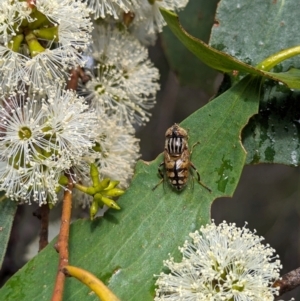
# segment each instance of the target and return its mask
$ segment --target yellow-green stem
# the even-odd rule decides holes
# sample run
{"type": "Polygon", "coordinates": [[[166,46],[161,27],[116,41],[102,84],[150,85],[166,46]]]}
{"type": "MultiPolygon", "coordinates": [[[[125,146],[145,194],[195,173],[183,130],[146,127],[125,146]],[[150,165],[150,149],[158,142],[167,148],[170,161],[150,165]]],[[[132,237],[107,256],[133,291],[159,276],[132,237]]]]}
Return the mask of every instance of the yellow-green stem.
{"type": "Polygon", "coordinates": [[[9,198],[5,195],[4,195],[0,197],[0,202],[4,201],[5,200],[9,198]]]}
{"type": "Polygon", "coordinates": [[[93,187],[92,186],[88,187],[84,186],[80,184],[76,183],[75,185],[74,183],[74,187],[83,192],[89,195],[94,196],[96,193],[96,189],[93,187]]]}
{"type": "Polygon", "coordinates": [[[75,183],[74,185],[74,189],[75,188],[81,191],[82,192],[87,193],[88,189],[89,188],[78,183],[75,183]]]}
{"type": "Polygon", "coordinates": [[[273,67],[277,65],[283,61],[292,57],[300,54],[300,46],[296,46],[286,49],[285,49],[274,54],[269,57],[261,62],[255,67],[257,68],[266,71],[270,71],[273,67]]]}
{"type": "Polygon", "coordinates": [[[77,267],[67,265],[63,269],[63,271],[66,275],[71,276],[77,279],[81,282],[86,285],[99,297],[101,301],[120,301],[120,300],[103,282],[94,276],[94,275],[87,271],[77,267]]]}

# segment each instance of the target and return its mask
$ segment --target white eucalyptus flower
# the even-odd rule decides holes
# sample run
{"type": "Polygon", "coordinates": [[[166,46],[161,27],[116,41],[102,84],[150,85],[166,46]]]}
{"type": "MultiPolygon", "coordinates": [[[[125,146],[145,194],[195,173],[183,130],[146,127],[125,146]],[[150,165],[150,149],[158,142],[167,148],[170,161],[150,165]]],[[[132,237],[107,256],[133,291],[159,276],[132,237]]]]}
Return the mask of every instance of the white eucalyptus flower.
{"type": "Polygon", "coordinates": [[[63,172],[56,168],[51,168],[43,164],[45,161],[41,159],[40,163],[35,162],[35,164],[29,167],[16,169],[7,162],[3,161],[0,157],[0,190],[5,191],[5,195],[13,200],[29,203],[30,205],[31,201],[36,201],[40,205],[48,203],[55,204],[57,201],[57,190],[60,186],[58,181],[62,173],[63,172]]]}
{"type": "MultiPolygon", "coordinates": [[[[39,92],[43,94],[47,91],[52,90],[54,85],[59,86],[63,86],[65,83],[66,76],[65,72],[67,68],[69,60],[69,56],[67,51],[62,53],[60,49],[54,49],[52,50],[46,49],[42,53],[26,61],[22,68],[23,73],[22,82],[19,77],[19,87],[22,89],[25,83],[33,83],[33,87],[34,91],[39,92]]],[[[71,51],[69,54],[73,54],[71,51]]]]}
{"type": "Polygon", "coordinates": [[[1,72],[0,77],[0,93],[4,91],[9,91],[12,87],[16,87],[21,80],[26,76],[24,68],[26,60],[25,57],[16,52],[13,51],[4,46],[0,45],[0,68],[1,72]]]}
{"type": "MultiPolygon", "coordinates": [[[[139,4],[140,4],[140,8],[131,7],[132,12],[136,15],[135,19],[132,26],[142,26],[146,29],[144,33],[146,37],[139,36],[140,40],[144,41],[150,40],[146,36],[151,35],[161,32],[166,23],[163,18],[160,12],[159,8],[161,7],[168,10],[176,12],[184,8],[187,4],[189,0],[141,0],[139,4]]],[[[139,34],[143,33],[139,28],[139,34]]]]}
{"type": "Polygon", "coordinates": [[[36,90],[43,91],[65,79],[68,75],[70,68],[85,64],[81,53],[86,47],[90,41],[90,33],[92,29],[92,25],[89,17],[89,11],[85,4],[80,1],[70,0],[56,0],[22,1],[2,0],[0,3],[0,77],[1,91],[5,92],[22,88],[22,84],[27,85],[36,90]],[[59,82],[56,78],[60,78],[59,82]]]}
{"type": "Polygon", "coordinates": [[[88,0],[87,2],[89,7],[92,11],[96,20],[97,19],[100,18],[98,17],[105,18],[109,15],[109,16],[113,16],[114,19],[118,19],[118,13],[121,11],[128,12],[128,7],[130,3],[130,0],[88,0]]]}
{"type": "Polygon", "coordinates": [[[31,16],[32,10],[26,1],[2,0],[0,3],[0,30],[1,34],[0,39],[2,45],[8,46],[11,37],[16,35],[16,29],[18,31],[25,19],[29,22],[33,22],[35,20],[31,16]]]}
{"type": "Polygon", "coordinates": [[[31,202],[31,200],[37,201],[41,205],[47,201],[54,203],[57,199],[55,190],[59,187],[58,180],[62,170],[56,163],[55,158],[51,155],[52,145],[44,134],[43,130],[46,116],[41,108],[41,103],[36,99],[30,99],[25,97],[23,93],[19,95],[12,95],[6,99],[2,96],[0,109],[0,190],[5,191],[5,194],[12,199],[20,201],[31,202]]]}
{"type": "MultiPolygon", "coordinates": [[[[120,181],[120,187],[127,188],[129,183],[133,175],[135,164],[140,155],[139,139],[135,138],[135,130],[130,124],[120,125],[118,117],[115,115],[107,118],[100,108],[97,112],[98,119],[97,136],[95,140],[96,146],[94,147],[95,153],[89,156],[83,156],[87,163],[95,163],[98,167],[101,178],[109,177],[111,179],[120,181]]],[[[89,173],[89,167],[85,169],[89,173]]]]}
{"type": "MultiPolygon", "coordinates": [[[[100,179],[109,178],[113,180],[121,181],[118,187],[123,188],[127,188],[133,175],[136,162],[140,155],[139,139],[135,138],[135,129],[129,124],[123,125],[119,125],[119,119],[116,114],[109,117],[108,118],[100,107],[98,107],[97,115],[98,117],[98,125],[97,129],[98,135],[96,139],[95,138],[96,143],[93,154],[90,153],[82,156],[82,160],[72,167],[75,173],[74,178],[86,186],[92,186],[91,180],[89,175],[90,171],[90,163],[94,163],[98,168],[100,179]]],[[[78,191],[75,198],[82,207],[88,206],[92,200],[91,197],[78,191]]]]}
{"type": "Polygon", "coordinates": [[[278,293],[278,288],[272,287],[272,283],[279,278],[279,273],[281,266],[278,256],[274,255],[274,250],[268,245],[264,245],[260,242],[264,239],[256,235],[244,227],[239,229],[235,224],[228,224],[224,222],[217,226],[213,223],[209,225],[202,226],[200,230],[190,234],[192,242],[186,241],[183,247],[179,248],[183,256],[182,261],[177,263],[172,257],[163,264],[170,270],[169,274],[160,273],[157,282],[156,296],[154,300],[159,301],[165,300],[174,301],[222,301],[226,300],[239,301],[273,301],[278,293]]]}
{"type": "Polygon", "coordinates": [[[149,120],[150,113],[147,111],[154,106],[155,102],[156,94],[160,87],[158,83],[159,75],[158,69],[154,67],[148,58],[148,50],[143,46],[132,36],[126,32],[101,26],[97,26],[93,34],[95,38],[95,42],[92,46],[91,53],[96,65],[93,82],[87,85],[87,89],[94,97],[94,101],[97,97],[102,98],[98,101],[103,102],[104,94],[109,103],[108,108],[119,106],[121,110],[126,109],[128,116],[123,119],[131,120],[133,115],[135,123],[142,124],[149,120]],[[106,96],[102,87],[107,87],[105,88],[106,96]],[[94,87],[94,90],[89,90],[89,88],[94,87]],[[100,88],[100,90],[95,90],[95,87],[100,88]]]}
{"type": "Polygon", "coordinates": [[[85,85],[81,84],[79,86],[78,93],[84,97],[94,107],[98,110],[102,110],[109,116],[116,115],[119,122],[119,124],[129,124],[138,121],[141,123],[145,121],[147,117],[144,117],[148,114],[143,109],[135,104],[131,99],[126,91],[125,87],[124,78],[120,72],[113,66],[97,64],[94,69],[90,80],[85,85]]]}
{"type": "Polygon", "coordinates": [[[6,99],[2,97],[2,104],[0,107],[0,144],[1,156],[6,158],[12,162],[10,163],[17,168],[25,168],[34,160],[41,157],[41,153],[46,153],[49,149],[49,141],[44,136],[42,130],[42,125],[45,118],[46,117],[44,113],[41,109],[41,105],[39,101],[35,99],[31,99],[27,98],[23,95],[12,95],[6,99]]]}
{"type": "Polygon", "coordinates": [[[119,125],[119,122],[117,118],[110,118],[106,120],[102,118],[101,120],[99,119],[98,137],[96,140],[100,149],[98,157],[95,163],[98,167],[102,177],[108,177],[112,179],[120,181],[120,187],[127,188],[130,181],[133,175],[136,162],[140,155],[139,139],[134,136],[135,132],[133,128],[130,124],[124,125],[119,125]]]}
{"type": "Polygon", "coordinates": [[[149,22],[146,20],[143,19],[138,21],[133,21],[133,22],[128,28],[129,32],[140,41],[142,45],[149,46],[154,46],[157,39],[157,32],[153,31],[149,32],[149,22]]]}
{"type": "Polygon", "coordinates": [[[128,122],[132,122],[132,116],[134,111],[132,108],[133,105],[128,96],[124,88],[123,79],[121,74],[114,67],[97,64],[93,69],[93,71],[90,75],[90,80],[84,85],[80,83],[78,89],[78,94],[84,96],[88,103],[89,103],[94,107],[105,112],[109,116],[116,114],[119,116],[120,124],[124,119],[128,122]]]}
{"type": "Polygon", "coordinates": [[[77,96],[76,92],[69,90],[66,91],[58,89],[58,91],[50,92],[46,101],[43,102],[43,107],[44,113],[47,118],[44,123],[44,133],[52,144],[52,147],[57,155],[57,164],[60,163],[69,167],[78,161],[85,154],[92,152],[92,148],[95,140],[98,135],[98,119],[94,111],[89,110],[89,107],[86,103],[84,98],[77,96]]]}

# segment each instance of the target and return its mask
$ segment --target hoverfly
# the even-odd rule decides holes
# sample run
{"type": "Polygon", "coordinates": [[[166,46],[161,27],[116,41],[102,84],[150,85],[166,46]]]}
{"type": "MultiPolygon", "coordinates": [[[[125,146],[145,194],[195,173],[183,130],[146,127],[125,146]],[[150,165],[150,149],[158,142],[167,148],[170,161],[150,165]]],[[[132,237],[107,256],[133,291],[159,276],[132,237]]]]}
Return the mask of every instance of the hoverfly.
{"type": "MultiPolygon", "coordinates": [[[[175,123],[175,124],[166,131],[165,137],[164,160],[159,166],[158,171],[162,179],[160,181],[152,190],[155,190],[164,180],[164,175],[163,171],[160,167],[164,166],[164,171],[170,185],[178,191],[181,191],[188,182],[189,175],[191,168],[195,170],[197,174],[197,182],[210,192],[212,191],[206,185],[200,181],[200,175],[198,171],[190,159],[192,151],[190,153],[188,146],[188,136],[187,131],[175,123]]],[[[197,143],[192,146],[192,150],[197,143]]]]}

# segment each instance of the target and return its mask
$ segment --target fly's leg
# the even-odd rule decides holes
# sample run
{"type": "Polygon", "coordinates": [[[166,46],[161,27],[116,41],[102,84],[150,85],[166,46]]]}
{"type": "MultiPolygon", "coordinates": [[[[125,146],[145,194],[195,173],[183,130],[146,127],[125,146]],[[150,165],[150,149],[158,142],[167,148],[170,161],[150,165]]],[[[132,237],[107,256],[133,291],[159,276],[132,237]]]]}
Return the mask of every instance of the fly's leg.
{"type": "MultiPolygon", "coordinates": [[[[213,191],[203,183],[200,179],[200,175],[197,169],[192,162],[190,162],[190,166],[194,169],[197,174],[197,179],[198,183],[206,189],[211,193],[213,191]]],[[[194,143],[191,148],[190,155],[192,155],[193,150],[196,145],[200,144],[199,140],[198,142],[194,143]]]]}
{"type": "Polygon", "coordinates": [[[200,144],[199,140],[198,142],[194,143],[191,148],[190,155],[192,155],[193,150],[196,145],[200,144]]]}
{"type": "Polygon", "coordinates": [[[158,183],[158,184],[155,185],[152,189],[153,192],[164,180],[164,175],[161,169],[159,168],[163,166],[164,166],[164,162],[162,162],[159,166],[158,170],[159,176],[160,174],[161,179],[158,183]]]}
{"type": "Polygon", "coordinates": [[[204,184],[204,183],[200,181],[200,175],[198,171],[192,162],[190,162],[190,166],[194,169],[197,174],[197,179],[198,183],[206,189],[211,193],[213,191],[208,187],[204,184]]]}

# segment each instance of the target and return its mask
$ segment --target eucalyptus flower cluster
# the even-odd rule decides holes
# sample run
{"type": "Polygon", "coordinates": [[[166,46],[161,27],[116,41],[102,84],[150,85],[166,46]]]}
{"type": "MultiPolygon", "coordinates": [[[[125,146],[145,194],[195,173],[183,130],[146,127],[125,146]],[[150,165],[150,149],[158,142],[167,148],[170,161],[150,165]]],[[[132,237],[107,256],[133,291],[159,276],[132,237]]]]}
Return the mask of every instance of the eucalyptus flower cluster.
{"type": "Polygon", "coordinates": [[[133,174],[134,165],[139,156],[139,141],[135,136],[135,127],[146,123],[151,115],[149,111],[155,104],[156,94],[160,87],[158,83],[159,73],[148,58],[148,51],[126,28],[118,26],[112,19],[117,19],[133,7],[140,8],[140,1],[124,0],[112,0],[98,1],[54,0],[0,0],[0,176],[0,190],[5,192],[6,196],[16,201],[30,203],[34,201],[40,204],[55,204],[58,200],[58,194],[66,185],[66,175],[72,179],[74,184],[84,195],[80,195],[81,202],[85,205],[107,205],[116,209],[117,206],[111,198],[122,194],[123,189],[127,187],[133,174]],[[78,70],[87,76],[77,78],[77,91],[67,90],[71,79],[71,70],[78,70]],[[107,183],[103,187],[95,184],[90,173],[91,165],[98,169],[100,183],[107,183]],[[100,22],[92,19],[100,16],[105,19],[100,22]],[[86,188],[96,186],[95,194],[86,188]]]}
{"type": "Polygon", "coordinates": [[[154,67],[148,57],[148,51],[138,40],[126,31],[117,29],[109,25],[96,25],[93,34],[93,38],[94,42],[91,46],[87,54],[92,62],[90,69],[91,80],[84,85],[80,85],[79,94],[85,96],[87,100],[91,102],[92,106],[105,111],[107,115],[118,115],[121,124],[145,124],[149,119],[150,115],[149,110],[155,105],[156,94],[160,87],[158,83],[159,77],[158,69],[154,67]]]}
{"type": "Polygon", "coordinates": [[[202,226],[200,230],[190,234],[191,241],[187,241],[179,249],[183,257],[181,262],[177,262],[171,257],[163,263],[171,271],[168,273],[161,273],[158,277],[156,284],[157,285],[155,301],[167,300],[171,301],[222,301],[226,300],[239,301],[273,301],[278,293],[278,288],[271,287],[275,280],[279,279],[279,272],[282,267],[274,249],[269,246],[261,243],[264,238],[258,236],[245,227],[239,228],[234,224],[228,224],[224,222],[217,226],[214,222],[210,225],[202,226]]]}
{"type": "Polygon", "coordinates": [[[82,54],[89,42],[92,28],[92,23],[89,17],[89,11],[83,2],[72,0],[24,1],[4,0],[0,0],[0,92],[8,92],[13,89],[22,90],[28,87],[35,91],[43,92],[50,89],[54,86],[64,84],[69,73],[70,68],[84,65],[84,59],[82,54]]]}
{"type": "Polygon", "coordinates": [[[56,202],[60,176],[67,170],[80,161],[83,156],[91,152],[97,132],[97,117],[95,113],[89,110],[85,100],[79,97],[72,91],[57,90],[55,93],[51,93],[44,98],[38,97],[27,97],[23,94],[11,94],[10,96],[1,98],[0,125],[0,147],[1,151],[0,164],[0,190],[4,190],[7,196],[14,200],[21,200],[27,202],[36,201],[40,204],[56,202]]]}
{"type": "Polygon", "coordinates": [[[87,0],[88,5],[94,14],[95,19],[101,18],[104,19],[108,19],[111,21],[120,22],[127,26],[132,33],[143,43],[147,45],[155,42],[157,34],[162,31],[162,29],[166,24],[161,14],[159,9],[162,8],[172,11],[178,11],[184,8],[187,4],[189,0],[115,0],[87,0]]]}

